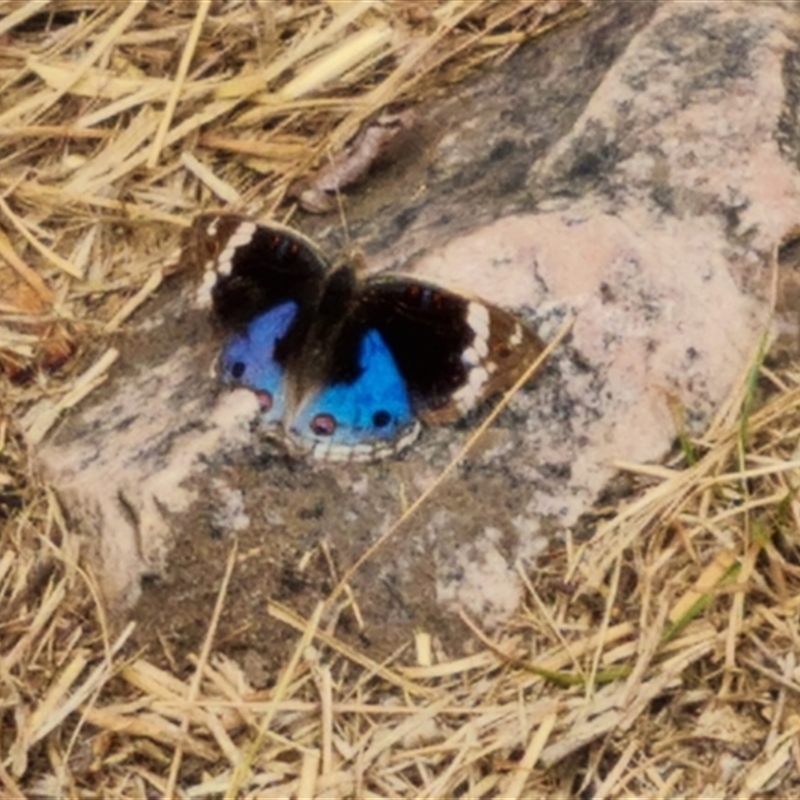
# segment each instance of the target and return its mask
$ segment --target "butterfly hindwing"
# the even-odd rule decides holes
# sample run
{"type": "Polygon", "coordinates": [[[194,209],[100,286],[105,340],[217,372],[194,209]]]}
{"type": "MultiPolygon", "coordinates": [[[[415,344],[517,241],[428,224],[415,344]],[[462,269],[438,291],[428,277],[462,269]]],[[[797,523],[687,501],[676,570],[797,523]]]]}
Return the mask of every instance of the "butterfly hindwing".
{"type": "Polygon", "coordinates": [[[285,302],[260,314],[241,331],[232,335],[224,347],[219,361],[222,380],[227,384],[245,386],[255,392],[262,410],[262,422],[269,424],[282,420],[286,406],[286,385],[285,366],[276,354],[279,344],[284,340],[298,313],[298,305],[292,302],[285,302]]]}
{"type": "Polygon", "coordinates": [[[316,457],[331,459],[367,460],[385,456],[400,449],[415,438],[419,429],[404,379],[388,347],[378,331],[371,329],[363,332],[358,341],[356,350],[348,352],[347,357],[355,360],[345,370],[304,397],[290,423],[287,432],[297,446],[308,445],[316,457]]]}

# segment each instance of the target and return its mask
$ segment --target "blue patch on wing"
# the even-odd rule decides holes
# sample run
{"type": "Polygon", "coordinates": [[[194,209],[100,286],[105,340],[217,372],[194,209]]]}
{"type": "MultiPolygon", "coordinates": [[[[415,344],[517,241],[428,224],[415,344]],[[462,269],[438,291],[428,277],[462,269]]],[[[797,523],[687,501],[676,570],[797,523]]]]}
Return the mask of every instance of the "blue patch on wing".
{"type": "Polygon", "coordinates": [[[262,410],[263,421],[268,422],[281,420],[285,409],[285,388],[284,369],[274,358],[275,345],[287,332],[297,314],[298,305],[292,301],[277,306],[255,318],[247,327],[244,333],[232,337],[224,347],[221,357],[222,378],[227,383],[243,386],[254,391],[258,397],[262,410]]]}
{"type": "Polygon", "coordinates": [[[391,352],[378,332],[370,328],[365,334],[360,344],[358,362],[361,373],[352,383],[337,383],[324,388],[301,407],[290,428],[292,435],[298,440],[305,443],[324,442],[326,446],[347,448],[385,442],[398,438],[415,420],[406,386],[391,352]]]}

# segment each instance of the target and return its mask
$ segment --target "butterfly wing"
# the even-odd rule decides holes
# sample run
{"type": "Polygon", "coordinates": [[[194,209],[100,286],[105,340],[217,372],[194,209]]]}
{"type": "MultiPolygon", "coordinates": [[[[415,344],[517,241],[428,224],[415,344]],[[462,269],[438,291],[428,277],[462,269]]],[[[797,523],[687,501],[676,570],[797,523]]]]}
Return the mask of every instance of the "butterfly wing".
{"type": "Polygon", "coordinates": [[[327,460],[369,460],[387,455],[395,449],[396,443],[409,441],[416,435],[419,426],[411,406],[402,376],[380,333],[362,329],[346,343],[341,342],[342,332],[352,329],[347,320],[358,303],[359,283],[351,266],[345,263],[327,272],[320,297],[303,335],[299,358],[293,361],[286,382],[287,404],[284,425],[288,446],[298,454],[308,454],[327,460]]]}
{"type": "Polygon", "coordinates": [[[204,264],[206,272],[204,286],[210,295],[216,317],[233,332],[223,349],[220,361],[221,378],[227,383],[247,387],[257,394],[263,410],[263,422],[270,424],[281,421],[286,405],[286,371],[293,360],[300,358],[308,319],[319,298],[328,264],[326,259],[311,241],[294,230],[276,224],[262,225],[235,215],[214,216],[204,215],[195,220],[186,248],[190,250],[190,257],[204,264]]]}
{"type": "Polygon", "coordinates": [[[338,377],[320,383],[301,400],[287,428],[288,439],[297,452],[310,452],[314,457],[329,460],[371,460],[387,456],[401,449],[417,437],[419,426],[402,375],[390,351],[379,333],[372,329],[362,332],[354,350],[347,353],[348,365],[341,362],[333,367],[338,377]]]}
{"type": "Polygon", "coordinates": [[[398,451],[414,439],[418,431],[417,417],[433,424],[455,420],[491,396],[509,388],[544,347],[537,336],[512,315],[495,306],[467,298],[431,284],[403,278],[369,280],[357,288],[348,302],[340,302],[346,309],[328,341],[323,362],[325,371],[310,383],[316,390],[309,393],[293,418],[288,432],[297,450],[311,450],[315,456],[330,459],[373,459],[398,451]]]}
{"type": "Polygon", "coordinates": [[[296,303],[286,302],[258,315],[241,331],[231,336],[224,346],[219,361],[221,379],[225,384],[242,386],[254,391],[258,399],[262,414],[262,422],[268,424],[280,421],[285,411],[287,401],[286,366],[281,354],[281,347],[297,318],[298,307],[296,303]]]}
{"type": "Polygon", "coordinates": [[[404,378],[415,411],[426,423],[437,424],[454,421],[491,397],[508,390],[545,347],[538,336],[512,314],[494,305],[458,294],[422,281],[392,277],[373,279],[365,284],[353,321],[353,325],[376,330],[384,340],[404,378]]]}

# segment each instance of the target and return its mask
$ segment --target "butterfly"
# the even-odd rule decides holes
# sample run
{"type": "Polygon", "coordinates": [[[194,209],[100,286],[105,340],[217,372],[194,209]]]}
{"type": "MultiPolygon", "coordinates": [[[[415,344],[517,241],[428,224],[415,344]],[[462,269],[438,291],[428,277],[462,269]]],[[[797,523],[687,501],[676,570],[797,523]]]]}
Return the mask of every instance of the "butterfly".
{"type": "Polygon", "coordinates": [[[201,215],[194,221],[184,245],[184,258],[204,266],[200,295],[210,300],[215,315],[229,333],[218,363],[222,382],[254,391],[260,406],[260,423],[283,440],[291,453],[334,461],[379,459],[400,451],[417,437],[421,425],[453,422],[492,396],[509,388],[544,347],[537,335],[510,313],[498,307],[411,277],[393,275],[361,276],[351,261],[330,262],[313,241],[293,229],[273,223],[263,224],[235,215],[201,215]]]}

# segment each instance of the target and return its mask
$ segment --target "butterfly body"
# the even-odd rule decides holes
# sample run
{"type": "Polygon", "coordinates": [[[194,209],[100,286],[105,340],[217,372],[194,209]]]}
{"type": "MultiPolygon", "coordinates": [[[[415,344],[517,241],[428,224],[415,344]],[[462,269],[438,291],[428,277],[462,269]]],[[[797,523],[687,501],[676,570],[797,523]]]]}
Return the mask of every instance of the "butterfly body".
{"type": "Polygon", "coordinates": [[[206,266],[202,292],[210,296],[216,316],[231,333],[219,360],[222,381],[254,390],[260,401],[262,424],[279,435],[293,452],[331,460],[370,460],[396,453],[416,438],[421,422],[438,423],[456,420],[489,397],[508,388],[543,347],[537,336],[507,311],[422,281],[400,276],[360,277],[349,263],[332,265],[312,242],[294,230],[276,225],[263,226],[237,216],[199,217],[188,236],[186,256],[206,266]]]}

